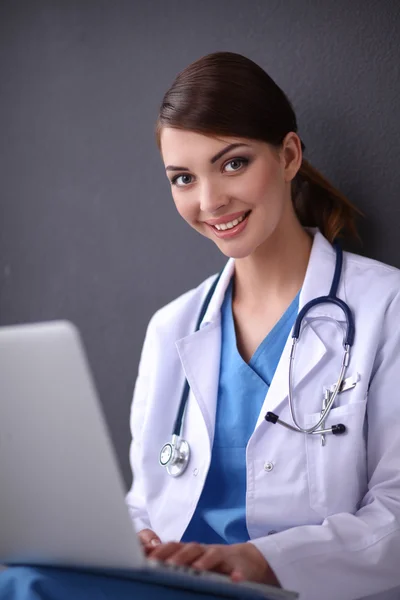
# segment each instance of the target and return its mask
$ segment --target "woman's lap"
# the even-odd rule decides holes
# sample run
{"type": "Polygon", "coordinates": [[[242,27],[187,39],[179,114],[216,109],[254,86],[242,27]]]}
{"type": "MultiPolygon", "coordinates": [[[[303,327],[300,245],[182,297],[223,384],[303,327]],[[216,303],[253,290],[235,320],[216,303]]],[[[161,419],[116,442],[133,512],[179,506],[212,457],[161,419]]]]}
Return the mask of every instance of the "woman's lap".
{"type": "Polygon", "coordinates": [[[189,600],[193,599],[200,600],[213,597],[206,595],[148,583],[104,575],[92,575],[84,572],[53,568],[31,567],[9,567],[0,573],[0,600],[89,600],[93,599],[100,600],[138,600],[142,598],[146,600],[189,600]]]}

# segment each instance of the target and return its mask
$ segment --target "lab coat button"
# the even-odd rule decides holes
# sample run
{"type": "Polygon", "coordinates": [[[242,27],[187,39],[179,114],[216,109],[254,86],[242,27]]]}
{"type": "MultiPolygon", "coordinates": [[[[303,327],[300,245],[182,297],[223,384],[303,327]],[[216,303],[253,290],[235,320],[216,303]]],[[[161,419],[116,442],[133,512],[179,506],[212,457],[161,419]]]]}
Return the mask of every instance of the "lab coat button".
{"type": "Polygon", "coordinates": [[[196,467],[193,471],[193,475],[196,476],[197,476],[198,472],[198,470],[196,467]]]}
{"type": "Polygon", "coordinates": [[[265,462],[264,465],[264,470],[268,472],[272,471],[274,467],[273,463],[271,462],[265,462]]]}

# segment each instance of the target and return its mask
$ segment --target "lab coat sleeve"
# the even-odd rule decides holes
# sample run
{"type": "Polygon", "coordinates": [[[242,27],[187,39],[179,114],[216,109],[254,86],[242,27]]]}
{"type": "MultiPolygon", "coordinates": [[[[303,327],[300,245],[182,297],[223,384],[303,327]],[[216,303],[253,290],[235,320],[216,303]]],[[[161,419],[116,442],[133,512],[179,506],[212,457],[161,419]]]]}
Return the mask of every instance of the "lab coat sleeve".
{"type": "Polygon", "coordinates": [[[369,483],[367,492],[356,514],[341,513],[330,516],[321,525],[296,527],[267,537],[251,540],[266,558],[284,588],[299,591],[301,600],[352,600],[392,589],[392,594],[383,594],[381,598],[400,598],[400,386],[400,295],[397,295],[388,308],[380,344],[376,356],[368,394],[368,431],[367,454],[369,483]]]}
{"type": "Polygon", "coordinates": [[[150,374],[149,369],[151,364],[153,329],[152,324],[154,316],[148,326],[143,346],[138,370],[138,374],[135,385],[130,415],[130,428],[132,437],[129,456],[133,477],[132,486],[126,497],[126,502],[137,533],[143,529],[151,527],[145,503],[144,481],[142,463],[142,435],[146,412],[146,408],[150,374]]]}

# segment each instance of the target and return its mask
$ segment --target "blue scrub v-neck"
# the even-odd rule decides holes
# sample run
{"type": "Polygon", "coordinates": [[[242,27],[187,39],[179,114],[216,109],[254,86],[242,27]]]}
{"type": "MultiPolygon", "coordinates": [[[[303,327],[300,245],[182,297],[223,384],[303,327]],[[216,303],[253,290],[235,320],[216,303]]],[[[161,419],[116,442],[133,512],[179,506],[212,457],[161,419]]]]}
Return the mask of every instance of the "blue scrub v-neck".
{"type": "Polygon", "coordinates": [[[246,524],[246,447],[255,426],[285,345],[294,323],[298,311],[299,293],[279,321],[261,343],[247,364],[243,359],[237,348],[235,328],[232,310],[232,279],[226,291],[221,310],[221,356],[215,430],[211,462],[204,488],[192,519],[182,538],[183,541],[196,541],[202,543],[238,543],[247,541],[249,537],[246,524]]]}

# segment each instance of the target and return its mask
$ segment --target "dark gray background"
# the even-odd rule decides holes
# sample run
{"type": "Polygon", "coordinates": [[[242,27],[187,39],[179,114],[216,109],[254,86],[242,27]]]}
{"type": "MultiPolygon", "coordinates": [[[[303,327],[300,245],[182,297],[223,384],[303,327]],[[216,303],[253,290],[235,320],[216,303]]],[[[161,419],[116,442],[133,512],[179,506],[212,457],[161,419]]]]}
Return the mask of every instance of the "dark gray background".
{"type": "Polygon", "coordinates": [[[223,49],[243,53],[266,69],[293,101],[309,159],[362,209],[367,217],[361,228],[365,245],[359,251],[400,267],[399,222],[399,135],[400,3],[396,0],[252,0],[84,1],[3,0],[0,4],[0,325],[67,317],[76,323],[82,332],[126,481],[131,482],[128,460],[130,401],[146,324],[155,310],[221,267],[224,261],[212,244],[194,233],[176,214],[152,132],[159,102],[176,73],[190,62],[207,53],[223,49]]]}

